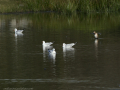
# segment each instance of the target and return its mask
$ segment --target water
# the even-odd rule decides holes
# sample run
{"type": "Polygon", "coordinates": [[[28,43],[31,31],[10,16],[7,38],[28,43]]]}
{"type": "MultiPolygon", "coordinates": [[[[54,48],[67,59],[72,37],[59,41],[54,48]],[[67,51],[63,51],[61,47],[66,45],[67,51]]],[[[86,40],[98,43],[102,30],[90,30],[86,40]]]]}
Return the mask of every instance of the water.
{"type": "Polygon", "coordinates": [[[119,14],[98,14],[82,15],[82,14],[67,16],[54,13],[32,13],[28,14],[20,14],[0,15],[0,90],[9,90],[14,88],[16,89],[40,90],[119,90],[120,88],[120,58],[119,53],[120,55],[120,46],[119,48],[120,40],[120,30],[119,32],[120,27],[119,14]],[[74,43],[77,42],[77,44],[73,48],[67,49],[62,49],[62,43],[74,43]],[[15,27],[19,29],[25,28],[24,33],[19,35],[15,35],[14,30],[15,27]],[[48,48],[50,49],[55,48],[57,53],[56,56],[50,56],[47,51],[48,48]],[[43,40],[48,42],[55,41],[54,44],[49,47],[44,47],[42,45],[43,40]],[[101,33],[100,38],[95,40],[92,33],[94,30],[101,33]]]}

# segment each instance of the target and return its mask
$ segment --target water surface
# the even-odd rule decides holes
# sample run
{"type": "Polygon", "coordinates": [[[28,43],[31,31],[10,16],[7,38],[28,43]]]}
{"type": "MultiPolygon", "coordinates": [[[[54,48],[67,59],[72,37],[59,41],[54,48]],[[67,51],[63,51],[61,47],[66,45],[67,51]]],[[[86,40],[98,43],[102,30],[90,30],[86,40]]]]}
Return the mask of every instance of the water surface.
{"type": "Polygon", "coordinates": [[[22,87],[27,88],[31,88],[34,90],[93,90],[116,90],[120,89],[120,58],[119,53],[120,55],[120,46],[119,48],[120,42],[120,15],[111,13],[109,14],[94,14],[86,15],[82,14],[66,16],[61,14],[53,13],[33,13],[31,14],[20,14],[0,15],[0,86],[1,90],[7,88],[20,88],[22,87]],[[72,48],[65,49],[61,47],[63,43],[74,43],[77,42],[77,44],[72,48]],[[43,47],[42,42],[43,40],[47,42],[55,41],[54,44],[49,47],[43,47]],[[48,54],[47,49],[52,49],[52,47],[56,49],[57,54],[52,56],[48,54]],[[19,29],[25,29],[23,34],[16,35],[14,32],[15,27],[19,29]],[[100,32],[101,34],[99,39],[94,39],[92,32],[94,31],[100,32]]]}

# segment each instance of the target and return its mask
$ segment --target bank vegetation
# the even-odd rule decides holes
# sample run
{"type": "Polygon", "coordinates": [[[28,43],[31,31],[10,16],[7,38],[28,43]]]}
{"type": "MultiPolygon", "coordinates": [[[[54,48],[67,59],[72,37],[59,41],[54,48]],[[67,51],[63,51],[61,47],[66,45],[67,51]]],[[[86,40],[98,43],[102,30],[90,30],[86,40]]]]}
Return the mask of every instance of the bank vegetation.
{"type": "Polygon", "coordinates": [[[92,12],[116,12],[120,11],[120,0],[0,0],[0,11],[1,13],[10,12],[26,12],[30,11],[34,12],[45,11],[52,11],[59,12],[68,13],[83,12],[87,13],[92,12]]]}

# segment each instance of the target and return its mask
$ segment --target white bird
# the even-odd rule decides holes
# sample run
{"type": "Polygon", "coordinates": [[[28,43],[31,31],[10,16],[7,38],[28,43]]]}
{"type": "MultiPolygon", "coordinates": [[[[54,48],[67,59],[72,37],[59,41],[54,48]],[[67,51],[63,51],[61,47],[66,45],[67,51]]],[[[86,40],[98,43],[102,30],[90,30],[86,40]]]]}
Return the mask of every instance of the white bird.
{"type": "Polygon", "coordinates": [[[55,48],[54,48],[51,50],[48,49],[49,54],[56,54],[55,48]]]}
{"type": "Polygon", "coordinates": [[[77,42],[76,43],[72,43],[68,44],[63,43],[63,48],[70,48],[76,44],[77,42]]]}
{"type": "Polygon", "coordinates": [[[52,42],[48,42],[42,41],[42,45],[47,46],[49,46],[54,43],[52,42]]]}
{"type": "Polygon", "coordinates": [[[17,28],[14,29],[15,33],[16,34],[20,34],[24,31],[22,30],[17,30],[17,28]]]}
{"type": "Polygon", "coordinates": [[[42,48],[43,46],[43,50],[44,52],[48,50],[48,49],[52,49],[54,47],[52,46],[44,46],[43,44],[42,48]]]}

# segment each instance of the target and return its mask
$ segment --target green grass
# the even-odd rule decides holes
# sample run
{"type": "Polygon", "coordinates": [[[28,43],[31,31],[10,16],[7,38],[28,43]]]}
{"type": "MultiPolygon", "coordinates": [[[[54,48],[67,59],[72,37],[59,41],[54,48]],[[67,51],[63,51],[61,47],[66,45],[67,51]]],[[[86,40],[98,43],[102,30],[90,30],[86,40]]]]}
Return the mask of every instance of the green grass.
{"type": "Polygon", "coordinates": [[[120,0],[0,0],[0,12],[4,13],[5,12],[17,12],[34,11],[54,11],[66,13],[69,14],[77,12],[75,11],[82,12],[88,12],[86,13],[91,12],[109,12],[113,11],[111,12],[119,11],[120,9],[120,0]]]}
{"type": "Polygon", "coordinates": [[[15,12],[20,11],[18,12],[22,11],[23,11],[23,10],[20,5],[20,4],[21,3],[16,0],[0,0],[0,13],[13,12],[15,12]]]}
{"type": "Polygon", "coordinates": [[[72,13],[77,11],[84,12],[92,12],[90,11],[99,12],[118,11],[120,8],[120,1],[118,0],[34,0],[34,2],[31,0],[23,0],[24,3],[26,7],[24,8],[27,10],[35,11],[44,10],[49,10],[63,12],[72,13]]]}

